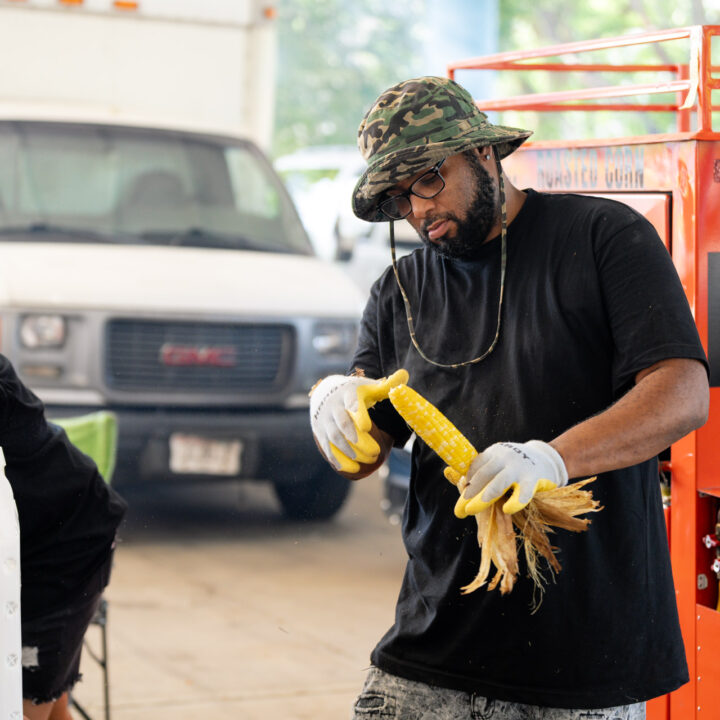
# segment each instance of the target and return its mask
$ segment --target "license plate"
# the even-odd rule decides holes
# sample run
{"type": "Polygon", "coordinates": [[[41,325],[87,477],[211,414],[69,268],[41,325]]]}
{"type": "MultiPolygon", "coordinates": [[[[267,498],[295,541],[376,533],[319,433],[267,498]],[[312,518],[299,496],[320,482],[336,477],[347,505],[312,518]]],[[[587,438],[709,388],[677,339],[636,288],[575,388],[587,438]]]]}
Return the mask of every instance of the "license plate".
{"type": "Polygon", "coordinates": [[[241,440],[216,440],[190,435],[175,433],[170,436],[169,445],[169,465],[172,472],[178,474],[201,474],[231,476],[239,474],[241,467],[241,461],[243,446],[241,440]]]}

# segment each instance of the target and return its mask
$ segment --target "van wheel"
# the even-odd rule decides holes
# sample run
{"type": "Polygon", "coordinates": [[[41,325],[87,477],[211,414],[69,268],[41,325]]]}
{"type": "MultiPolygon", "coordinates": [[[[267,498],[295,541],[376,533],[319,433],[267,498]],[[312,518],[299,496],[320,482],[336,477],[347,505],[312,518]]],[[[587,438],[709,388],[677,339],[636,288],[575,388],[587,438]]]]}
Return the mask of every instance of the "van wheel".
{"type": "Polygon", "coordinates": [[[274,483],[275,493],[281,505],[284,516],[293,520],[323,520],[328,519],[338,512],[343,505],[350,491],[351,481],[340,476],[331,470],[322,470],[299,483],[274,483]]]}

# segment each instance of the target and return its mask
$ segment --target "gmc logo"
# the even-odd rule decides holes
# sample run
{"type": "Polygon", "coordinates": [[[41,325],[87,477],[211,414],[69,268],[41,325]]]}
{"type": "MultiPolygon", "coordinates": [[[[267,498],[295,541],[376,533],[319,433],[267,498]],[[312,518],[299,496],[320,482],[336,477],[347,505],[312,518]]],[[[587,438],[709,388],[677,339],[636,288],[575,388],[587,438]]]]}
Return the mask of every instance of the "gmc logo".
{"type": "Polygon", "coordinates": [[[165,343],[160,349],[160,362],[167,366],[199,366],[232,367],[236,365],[235,349],[231,347],[201,347],[176,345],[165,343]]]}

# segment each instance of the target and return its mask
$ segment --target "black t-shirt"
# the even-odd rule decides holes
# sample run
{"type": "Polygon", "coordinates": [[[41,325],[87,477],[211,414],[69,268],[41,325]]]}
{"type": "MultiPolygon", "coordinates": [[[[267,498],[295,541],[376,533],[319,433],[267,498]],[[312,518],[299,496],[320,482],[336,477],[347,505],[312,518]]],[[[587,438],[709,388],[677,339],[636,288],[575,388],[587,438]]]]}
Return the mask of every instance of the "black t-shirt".
{"type": "Polygon", "coordinates": [[[0,442],[6,462],[5,472],[13,491],[19,517],[21,566],[21,607],[24,620],[33,619],[63,606],[86,592],[97,590],[98,575],[109,558],[115,534],[126,509],[126,503],[101,477],[94,462],[75,447],[61,428],[46,422],[43,404],[20,380],[8,359],[0,354],[0,442]]]}
{"type": "MultiPolygon", "coordinates": [[[[372,662],[391,673],[429,683],[521,703],[570,708],[606,707],[640,701],[671,691],[689,679],[678,621],[655,459],[625,469],[602,474],[590,488],[603,507],[585,533],[558,532],[551,537],[563,570],[553,579],[550,572],[540,607],[533,614],[533,585],[523,571],[511,593],[505,596],[482,588],[464,597],[459,590],[476,576],[480,558],[474,518],[458,519],[452,514],[458,491],[442,477],[443,463],[421,440],[414,443],[410,487],[402,524],[408,561],[393,625],[372,653],[372,662]]],[[[411,345],[402,300],[390,268],[374,285],[364,314],[355,365],[371,377],[386,376],[402,366],[409,371],[410,385],[442,410],[479,451],[498,441],[550,440],[573,425],[607,408],[632,386],[637,372],[665,358],[681,357],[706,361],[683,289],[665,247],[648,221],[629,208],[614,201],[531,192],[508,230],[507,276],[497,348],[483,362],[458,369],[440,369],[424,361],[411,345]]],[[[410,300],[418,342],[430,359],[449,364],[471,359],[485,352],[496,331],[500,269],[500,238],[485,243],[480,257],[470,261],[447,260],[425,247],[400,260],[399,273],[410,300]]],[[[386,400],[373,410],[374,421],[403,445],[411,433],[386,400]]]]}

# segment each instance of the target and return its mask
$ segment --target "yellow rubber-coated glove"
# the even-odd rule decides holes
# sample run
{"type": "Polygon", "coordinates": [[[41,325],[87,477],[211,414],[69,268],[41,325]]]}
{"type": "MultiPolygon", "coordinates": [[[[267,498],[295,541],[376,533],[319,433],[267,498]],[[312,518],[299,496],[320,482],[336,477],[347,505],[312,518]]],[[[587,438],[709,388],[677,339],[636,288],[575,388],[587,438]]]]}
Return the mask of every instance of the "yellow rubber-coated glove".
{"type": "Polygon", "coordinates": [[[462,475],[461,473],[449,466],[446,466],[443,472],[446,479],[454,485],[456,486],[460,495],[456,503],[454,511],[456,516],[460,518],[468,517],[465,511],[465,506],[469,501],[464,498],[463,494],[468,482],[467,475],[462,475]]]}
{"type": "Polygon", "coordinates": [[[377,402],[386,399],[391,387],[408,382],[407,370],[400,369],[387,378],[375,380],[359,376],[332,375],[325,378],[312,389],[310,400],[310,414],[312,430],[318,444],[333,467],[341,472],[354,473],[360,471],[360,464],[372,464],[377,460],[381,448],[370,434],[372,423],[367,410],[377,402]]]}
{"type": "Polygon", "coordinates": [[[494,444],[478,455],[471,464],[467,474],[467,484],[455,508],[456,516],[463,517],[481,512],[512,489],[511,497],[503,504],[503,513],[512,514],[524,508],[537,492],[564,486],[568,483],[568,475],[563,459],[557,451],[545,442],[532,440],[525,443],[502,442],[494,444]]]}

